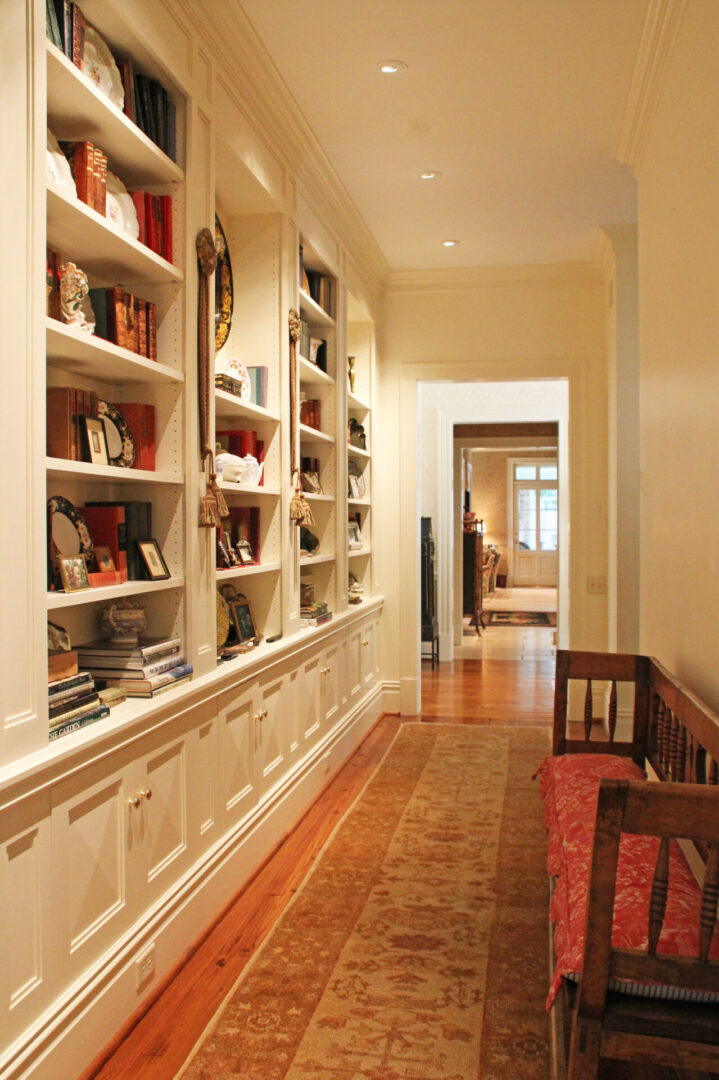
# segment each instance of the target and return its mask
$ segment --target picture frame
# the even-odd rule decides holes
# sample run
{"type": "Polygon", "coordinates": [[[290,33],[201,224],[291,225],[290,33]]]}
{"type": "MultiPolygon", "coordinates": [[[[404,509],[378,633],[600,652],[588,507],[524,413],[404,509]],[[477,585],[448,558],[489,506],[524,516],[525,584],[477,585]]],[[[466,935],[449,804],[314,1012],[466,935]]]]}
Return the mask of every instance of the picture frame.
{"type": "Polygon", "coordinates": [[[360,498],[358,481],[356,476],[350,474],[348,477],[348,497],[355,500],[359,500],[360,498]]]}
{"type": "Polygon", "coordinates": [[[351,458],[348,461],[348,482],[350,486],[352,482],[349,478],[353,478],[356,483],[357,496],[351,496],[362,500],[367,497],[367,490],[364,475],[357,462],[351,458]]]}
{"type": "Polygon", "coordinates": [[[218,568],[231,568],[234,564],[232,560],[227,546],[222,538],[217,534],[216,547],[217,553],[216,564],[218,568]]]}
{"type": "Polygon", "coordinates": [[[86,458],[91,464],[106,465],[110,464],[105,427],[102,420],[84,415],[80,417],[86,458]]]}
{"type": "Polygon", "coordinates": [[[239,642],[251,641],[256,639],[258,635],[251,603],[247,598],[228,601],[233,625],[239,642]]]}
{"type": "Polygon", "coordinates": [[[75,555],[57,555],[57,564],[64,592],[73,592],[91,589],[86,560],[82,554],[75,555]]]}
{"type": "Polygon", "coordinates": [[[95,546],[94,551],[98,572],[102,572],[115,571],[116,569],[113,557],[110,548],[106,546],[95,546]]]}
{"type": "Polygon", "coordinates": [[[242,566],[254,564],[256,561],[249,541],[245,540],[239,540],[235,547],[235,551],[240,564],[242,566]]]}
{"type": "Polygon", "coordinates": [[[318,472],[309,471],[301,473],[301,485],[304,492],[315,494],[324,494],[318,472]]]}
{"type": "Polygon", "coordinates": [[[165,561],[158,543],[154,538],[142,541],[137,541],[138,548],[143,559],[146,572],[150,580],[159,580],[168,579],[171,575],[168,567],[165,561]]]}
{"type": "Polygon", "coordinates": [[[350,521],[347,526],[348,540],[348,547],[351,549],[355,549],[363,547],[361,533],[359,524],[355,521],[350,521]]]}

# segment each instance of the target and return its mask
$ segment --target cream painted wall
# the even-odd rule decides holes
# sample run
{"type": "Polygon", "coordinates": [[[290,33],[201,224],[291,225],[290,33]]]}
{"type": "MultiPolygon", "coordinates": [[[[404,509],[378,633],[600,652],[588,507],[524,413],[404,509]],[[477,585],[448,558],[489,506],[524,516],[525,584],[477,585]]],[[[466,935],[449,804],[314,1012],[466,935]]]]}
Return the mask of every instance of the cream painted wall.
{"type": "Polygon", "coordinates": [[[417,553],[418,483],[416,465],[422,432],[417,429],[416,385],[418,380],[496,380],[566,378],[569,384],[569,453],[571,526],[569,631],[572,648],[602,648],[606,642],[606,597],[587,595],[587,575],[606,575],[606,379],[604,291],[599,276],[592,266],[513,268],[440,275],[392,275],[384,297],[376,436],[382,470],[375,487],[381,525],[378,555],[383,591],[386,597],[383,643],[383,678],[399,678],[402,701],[412,699],[413,638],[418,616],[417,582],[400,585],[402,571],[407,578],[406,552],[417,553]]]}
{"type": "Polygon", "coordinates": [[[655,655],[715,708],[719,707],[719,516],[717,512],[719,484],[719,320],[716,313],[719,284],[719,5],[716,0],[687,0],[638,174],[641,419],[641,537],[640,648],[655,655]]]}

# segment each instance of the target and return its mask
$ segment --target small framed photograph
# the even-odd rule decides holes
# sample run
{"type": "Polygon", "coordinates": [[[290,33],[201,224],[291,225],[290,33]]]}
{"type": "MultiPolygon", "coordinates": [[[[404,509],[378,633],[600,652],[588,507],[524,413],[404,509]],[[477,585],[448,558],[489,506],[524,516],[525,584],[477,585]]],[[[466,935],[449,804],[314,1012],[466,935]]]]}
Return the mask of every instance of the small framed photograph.
{"type": "Polygon", "coordinates": [[[309,471],[301,473],[301,484],[304,492],[315,494],[324,494],[318,473],[313,471],[309,471]]]}
{"type": "Polygon", "coordinates": [[[109,465],[109,458],[105,430],[102,420],[82,415],[81,419],[84,442],[84,447],[87,459],[94,464],[109,465]]]}
{"type": "Polygon", "coordinates": [[[95,546],[94,553],[99,573],[100,572],[115,571],[116,569],[110,548],[105,546],[95,546]]]}
{"type": "Polygon", "coordinates": [[[218,568],[231,568],[233,565],[227,546],[218,534],[216,543],[217,551],[216,564],[218,568]]]}
{"type": "Polygon", "coordinates": [[[348,524],[348,545],[350,549],[360,548],[363,546],[360,528],[359,524],[355,521],[350,521],[348,524]]]}
{"type": "Polygon", "coordinates": [[[357,477],[350,474],[348,477],[348,497],[355,500],[359,500],[360,498],[358,482],[357,477]]]}
{"type": "Polygon", "coordinates": [[[166,564],[158,543],[153,539],[143,541],[138,541],[138,547],[144,562],[146,570],[150,580],[160,580],[170,578],[170,571],[166,564]]]}
{"type": "Polygon", "coordinates": [[[57,563],[64,592],[71,592],[89,589],[91,588],[85,556],[79,555],[57,555],[57,563]]]}
{"type": "Polygon", "coordinates": [[[246,540],[239,540],[236,545],[235,551],[240,565],[250,565],[256,562],[250,543],[246,540]]]}
{"type": "Polygon", "coordinates": [[[251,602],[245,598],[234,600],[229,602],[230,610],[235,631],[240,642],[253,640],[257,638],[257,632],[251,602]]]}

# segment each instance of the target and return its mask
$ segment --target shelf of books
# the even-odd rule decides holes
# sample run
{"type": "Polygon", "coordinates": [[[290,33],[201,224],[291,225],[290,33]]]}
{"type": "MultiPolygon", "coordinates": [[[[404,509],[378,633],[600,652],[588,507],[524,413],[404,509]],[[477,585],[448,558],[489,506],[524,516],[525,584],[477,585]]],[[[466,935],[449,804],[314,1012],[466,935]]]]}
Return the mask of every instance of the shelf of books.
{"type": "Polygon", "coordinates": [[[260,642],[283,632],[282,589],[282,465],[279,283],[282,260],[282,223],[278,213],[254,214],[233,213],[234,206],[224,204],[218,192],[215,235],[220,257],[215,278],[215,439],[217,472],[230,514],[217,530],[218,652],[226,658],[236,651],[250,651],[260,642]]]}
{"type": "Polygon", "coordinates": [[[347,303],[348,320],[347,327],[347,393],[346,397],[347,447],[348,585],[348,598],[350,603],[359,603],[372,592],[371,523],[371,409],[374,344],[374,327],[364,305],[348,292],[347,303]]]}
{"type": "Polygon", "coordinates": [[[315,522],[300,531],[300,616],[303,627],[321,625],[332,617],[338,606],[337,573],[338,469],[337,446],[338,421],[337,382],[337,338],[336,319],[339,282],[307,238],[301,236],[299,252],[299,308],[301,324],[298,371],[299,391],[299,441],[301,482],[315,522]]]}
{"type": "Polygon", "coordinates": [[[110,48],[103,21],[110,13],[107,5],[89,5],[97,25],[73,3],[62,26],[50,18],[47,47],[46,344],[47,443],[46,453],[49,724],[51,740],[101,718],[128,697],[149,698],[191,677],[183,644],[185,618],[184,491],[184,318],[183,267],[185,198],[183,170],[179,162],[185,111],[183,96],[121,22],[113,22],[110,48]]]}

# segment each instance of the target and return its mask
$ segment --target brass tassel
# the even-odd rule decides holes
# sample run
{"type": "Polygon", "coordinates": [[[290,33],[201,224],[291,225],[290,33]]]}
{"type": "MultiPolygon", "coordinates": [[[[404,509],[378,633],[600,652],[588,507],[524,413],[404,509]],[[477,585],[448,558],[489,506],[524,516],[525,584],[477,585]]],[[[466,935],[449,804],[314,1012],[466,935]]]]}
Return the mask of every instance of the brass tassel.
{"type": "Polygon", "coordinates": [[[298,526],[304,524],[306,503],[303,497],[302,491],[300,486],[298,474],[296,470],[293,474],[293,492],[290,505],[290,520],[298,526]]]}
{"type": "Polygon", "coordinates": [[[219,517],[216,498],[212,492],[208,490],[202,498],[199,523],[200,527],[205,527],[210,528],[219,526],[221,522],[219,517]]]}
{"type": "Polygon", "coordinates": [[[229,510],[222,491],[217,482],[216,473],[211,472],[209,482],[209,488],[214,495],[216,502],[218,515],[220,519],[229,518],[229,510]]]}

